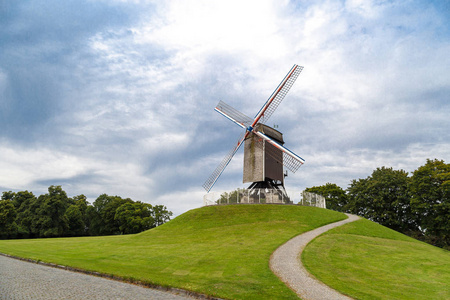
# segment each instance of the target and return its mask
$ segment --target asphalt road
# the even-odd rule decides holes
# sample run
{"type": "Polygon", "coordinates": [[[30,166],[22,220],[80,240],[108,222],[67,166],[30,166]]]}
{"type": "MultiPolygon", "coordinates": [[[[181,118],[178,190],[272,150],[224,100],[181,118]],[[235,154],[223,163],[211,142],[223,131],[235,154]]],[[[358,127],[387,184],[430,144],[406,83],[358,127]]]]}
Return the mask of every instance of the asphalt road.
{"type": "Polygon", "coordinates": [[[108,279],[84,274],[23,261],[7,257],[0,255],[0,299],[31,299],[35,300],[44,299],[48,300],[55,299],[147,299],[157,300],[194,299],[189,297],[143,287],[108,279]]]}

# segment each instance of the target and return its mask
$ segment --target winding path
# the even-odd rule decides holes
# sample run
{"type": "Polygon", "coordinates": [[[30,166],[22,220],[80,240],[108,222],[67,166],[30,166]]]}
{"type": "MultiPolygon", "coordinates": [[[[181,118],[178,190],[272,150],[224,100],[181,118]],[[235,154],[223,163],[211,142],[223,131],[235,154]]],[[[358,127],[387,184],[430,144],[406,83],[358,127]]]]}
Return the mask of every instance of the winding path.
{"type": "Polygon", "coordinates": [[[314,278],[303,266],[299,257],[306,245],[316,237],[325,232],[331,229],[359,219],[359,217],[347,213],[348,218],[342,221],[329,224],[308,232],[302,234],[290,240],[278,248],[272,255],[270,259],[270,268],[278,277],[300,297],[305,300],[332,299],[352,299],[331,288],[314,278]]]}

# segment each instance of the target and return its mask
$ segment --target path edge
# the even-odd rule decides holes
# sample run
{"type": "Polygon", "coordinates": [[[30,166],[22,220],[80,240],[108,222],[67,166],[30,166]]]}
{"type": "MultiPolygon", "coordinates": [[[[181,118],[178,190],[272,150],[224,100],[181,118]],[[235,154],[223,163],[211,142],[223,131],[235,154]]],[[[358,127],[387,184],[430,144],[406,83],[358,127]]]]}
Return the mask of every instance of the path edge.
{"type": "Polygon", "coordinates": [[[296,236],[283,244],[274,251],[270,257],[269,266],[272,272],[284,283],[300,297],[305,300],[328,299],[353,299],[332,288],[316,278],[305,268],[301,260],[301,255],[306,246],[316,238],[331,229],[362,219],[358,216],[346,213],[348,218],[319,227],[296,236]]]}
{"type": "Polygon", "coordinates": [[[160,291],[167,292],[177,295],[189,297],[197,299],[219,300],[223,300],[223,299],[200,293],[179,288],[176,288],[168,286],[163,286],[137,280],[135,280],[109,274],[102,273],[94,271],[90,271],[78,268],[50,263],[45,262],[38,260],[31,259],[7,254],[0,252],[0,255],[10,258],[27,262],[69,271],[103,278],[116,281],[135,285],[160,291]]]}

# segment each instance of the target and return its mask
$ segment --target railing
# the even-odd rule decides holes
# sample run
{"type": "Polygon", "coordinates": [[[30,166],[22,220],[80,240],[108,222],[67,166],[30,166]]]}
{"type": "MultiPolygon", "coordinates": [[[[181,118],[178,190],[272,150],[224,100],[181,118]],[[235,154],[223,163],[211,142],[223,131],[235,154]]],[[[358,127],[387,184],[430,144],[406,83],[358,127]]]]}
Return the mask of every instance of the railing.
{"type": "Polygon", "coordinates": [[[254,189],[250,190],[246,189],[237,189],[230,192],[211,192],[203,196],[203,201],[205,206],[209,205],[228,204],[272,204],[298,204],[308,206],[314,206],[326,208],[325,200],[322,196],[310,193],[302,192],[299,190],[296,191],[290,190],[288,195],[278,190],[272,189],[254,189]]]}
{"type": "Polygon", "coordinates": [[[267,203],[286,204],[293,204],[292,198],[287,195],[279,190],[271,189],[239,189],[229,192],[213,192],[209,193],[204,196],[204,205],[229,204],[242,204],[259,203],[263,204],[267,203]]]}
{"type": "Polygon", "coordinates": [[[302,200],[300,204],[306,206],[313,206],[317,207],[326,208],[326,202],[325,197],[322,196],[317,194],[304,191],[302,193],[302,200]]]}

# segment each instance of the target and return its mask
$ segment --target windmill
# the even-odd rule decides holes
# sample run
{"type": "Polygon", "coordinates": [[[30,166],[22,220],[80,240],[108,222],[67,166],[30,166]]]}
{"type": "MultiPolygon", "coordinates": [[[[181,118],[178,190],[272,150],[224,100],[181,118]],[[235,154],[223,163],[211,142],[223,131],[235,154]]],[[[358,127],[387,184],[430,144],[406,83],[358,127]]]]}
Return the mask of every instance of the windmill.
{"type": "Polygon", "coordinates": [[[240,112],[221,100],[215,108],[215,110],[242,128],[244,131],[237,143],[225,157],[203,185],[206,191],[210,191],[222,173],[242,144],[245,142],[244,151],[244,170],[243,183],[252,182],[248,190],[274,189],[287,196],[284,187],[284,179],[283,166],[294,173],[304,163],[304,159],[283,146],[284,143],[281,132],[266,125],[265,124],[289,91],[303,68],[297,65],[294,65],[262,107],[253,119],[240,112]]]}

